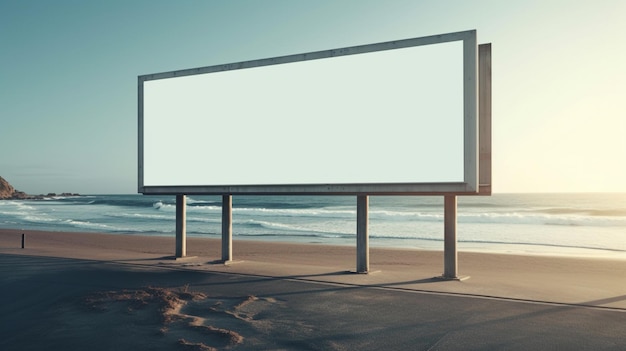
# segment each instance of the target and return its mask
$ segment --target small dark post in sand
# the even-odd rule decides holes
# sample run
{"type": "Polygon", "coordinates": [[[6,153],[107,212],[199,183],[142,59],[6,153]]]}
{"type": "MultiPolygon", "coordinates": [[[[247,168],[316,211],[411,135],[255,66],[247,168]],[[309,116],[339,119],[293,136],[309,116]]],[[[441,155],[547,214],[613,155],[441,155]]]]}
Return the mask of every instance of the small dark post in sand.
{"type": "Polygon", "coordinates": [[[21,248],[24,249],[25,247],[25,235],[23,232],[21,235],[21,248]]]}

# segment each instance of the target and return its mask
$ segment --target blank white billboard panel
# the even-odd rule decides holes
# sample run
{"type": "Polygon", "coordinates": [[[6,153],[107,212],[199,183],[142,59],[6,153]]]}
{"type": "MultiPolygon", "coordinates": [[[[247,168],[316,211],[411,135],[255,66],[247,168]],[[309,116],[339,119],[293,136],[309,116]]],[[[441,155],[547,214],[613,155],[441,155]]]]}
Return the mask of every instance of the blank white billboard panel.
{"type": "Polygon", "coordinates": [[[181,191],[203,193],[349,193],[354,192],[393,193],[399,190],[414,193],[448,191],[473,192],[476,188],[476,65],[475,32],[464,32],[442,42],[414,39],[419,44],[389,49],[391,42],[366,46],[202,68],[140,77],[140,100],[139,191],[145,193],[174,193],[181,191]],[[475,88],[468,93],[468,85],[475,88]]]}

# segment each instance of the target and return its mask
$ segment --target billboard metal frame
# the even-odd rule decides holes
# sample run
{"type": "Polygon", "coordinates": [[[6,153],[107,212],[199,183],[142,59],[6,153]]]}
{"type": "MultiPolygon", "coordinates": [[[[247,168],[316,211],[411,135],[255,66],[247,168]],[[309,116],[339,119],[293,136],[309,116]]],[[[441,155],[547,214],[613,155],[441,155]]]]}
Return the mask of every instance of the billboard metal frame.
{"type": "Polygon", "coordinates": [[[479,123],[478,104],[479,100],[478,53],[476,30],[465,31],[357,46],[256,60],[144,75],[138,76],[138,192],[143,194],[166,195],[188,194],[193,195],[349,195],[475,195],[482,193],[484,179],[483,170],[478,164],[482,159],[479,155],[479,123]],[[428,45],[456,41],[463,41],[463,161],[463,182],[372,183],[302,184],[214,185],[208,184],[186,185],[169,184],[161,185],[144,185],[144,83],[148,81],[227,71],[321,59],[428,45]]]}

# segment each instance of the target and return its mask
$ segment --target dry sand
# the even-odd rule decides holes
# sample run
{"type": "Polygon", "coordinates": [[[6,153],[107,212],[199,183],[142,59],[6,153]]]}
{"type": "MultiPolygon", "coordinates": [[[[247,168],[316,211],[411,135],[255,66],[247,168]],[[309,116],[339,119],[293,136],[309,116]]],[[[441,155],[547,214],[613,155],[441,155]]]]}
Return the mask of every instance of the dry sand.
{"type": "Polygon", "coordinates": [[[356,265],[356,247],[244,241],[234,240],[233,263],[219,263],[221,246],[219,240],[188,238],[186,259],[172,259],[175,238],[100,234],[0,230],[0,281],[2,290],[0,350],[53,349],[80,350],[161,349],[217,350],[292,349],[319,350],[382,349],[519,349],[559,347],[617,349],[626,347],[626,261],[582,258],[459,253],[459,273],[470,278],[463,281],[442,281],[434,278],[443,272],[443,252],[371,248],[370,253],[370,274],[351,274],[356,265]],[[25,249],[21,248],[21,233],[25,233],[25,249]]]}

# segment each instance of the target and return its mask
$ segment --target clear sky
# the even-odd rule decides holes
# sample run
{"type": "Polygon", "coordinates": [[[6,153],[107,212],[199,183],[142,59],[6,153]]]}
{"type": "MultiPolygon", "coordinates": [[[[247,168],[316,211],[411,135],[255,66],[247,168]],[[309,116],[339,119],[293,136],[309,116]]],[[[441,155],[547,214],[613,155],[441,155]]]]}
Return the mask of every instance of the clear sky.
{"type": "Polygon", "coordinates": [[[0,175],[25,192],[136,193],[137,183],[137,75],[270,57],[473,29],[477,29],[479,43],[493,43],[493,179],[495,192],[626,192],[626,20],[626,1],[544,1],[336,1],[155,1],[110,0],[104,1],[38,1],[0,0],[0,175]]]}

